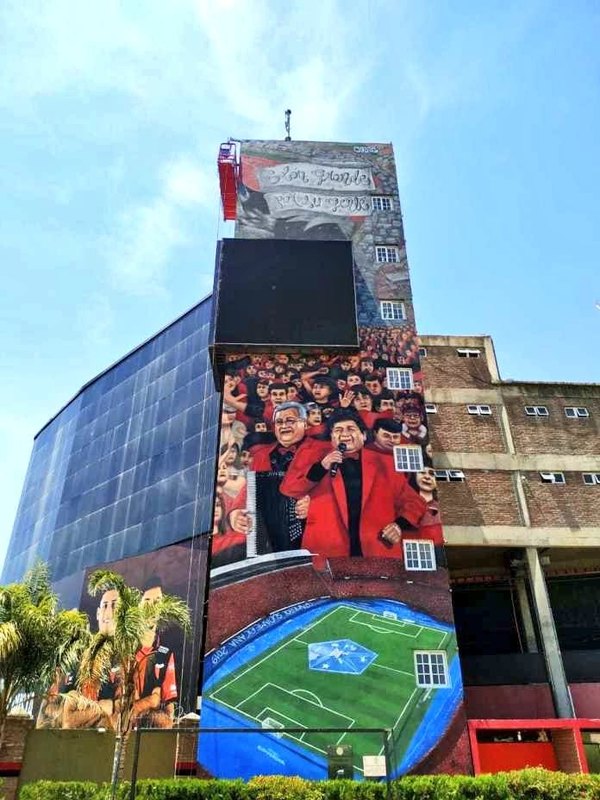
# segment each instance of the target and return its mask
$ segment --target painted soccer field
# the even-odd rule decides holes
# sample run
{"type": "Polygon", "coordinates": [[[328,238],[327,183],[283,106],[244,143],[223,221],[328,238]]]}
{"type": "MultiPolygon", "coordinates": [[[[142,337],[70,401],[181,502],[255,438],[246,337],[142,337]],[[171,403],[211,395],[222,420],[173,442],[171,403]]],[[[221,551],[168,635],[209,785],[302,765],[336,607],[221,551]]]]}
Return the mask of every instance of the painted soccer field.
{"type": "Polygon", "coordinates": [[[370,727],[394,729],[394,761],[398,764],[436,693],[449,691],[445,688],[433,690],[417,688],[414,661],[414,650],[446,650],[449,665],[456,652],[454,632],[405,620],[392,613],[376,613],[341,603],[295,631],[215,684],[206,696],[257,725],[267,728],[298,727],[304,728],[333,727],[348,729],[347,733],[331,734],[310,731],[285,735],[313,753],[325,756],[327,744],[341,742],[353,745],[356,770],[362,771],[362,755],[383,752],[382,736],[371,733],[352,733],[352,728],[370,727]]]}

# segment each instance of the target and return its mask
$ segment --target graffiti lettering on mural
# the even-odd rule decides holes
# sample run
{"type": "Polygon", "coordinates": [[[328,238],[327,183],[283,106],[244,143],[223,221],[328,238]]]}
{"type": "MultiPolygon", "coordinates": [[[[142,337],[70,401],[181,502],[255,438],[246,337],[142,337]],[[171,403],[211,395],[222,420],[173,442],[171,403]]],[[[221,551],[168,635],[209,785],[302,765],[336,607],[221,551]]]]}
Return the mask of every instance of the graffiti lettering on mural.
{"type": "Polygon", "coordinates": [[[280,193],[275,191],[264,195],[271,214],[277,217],[284,216],[297,210],[304,210],[319,211],[337,216],[368,216],[371,212],[371,199],[369,195],[353,196],[323,195],[309,192],[289,192],[280,193]]]}
{"type": "Polygon", "coordinates": [[[260,187],[264,192],[274,187],[284,186],[342,191],[372,190],[375,186],[370,169],[329,166],[300,162],[283,164],[276,166],[262,168],[258,173],[260,187]]]}

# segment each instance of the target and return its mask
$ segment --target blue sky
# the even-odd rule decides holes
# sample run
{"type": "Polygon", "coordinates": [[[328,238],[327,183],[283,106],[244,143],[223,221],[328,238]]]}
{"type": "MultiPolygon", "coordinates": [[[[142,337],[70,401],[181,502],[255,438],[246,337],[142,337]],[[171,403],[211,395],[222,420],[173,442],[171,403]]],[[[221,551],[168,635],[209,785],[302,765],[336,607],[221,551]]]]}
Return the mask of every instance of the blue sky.
{"type": "Polygon", "coordinates": [[[3,275],[0,308],[2,399],[0,410],[0,559],[10,533],[35,432],[89,379],[211,291],[215,238],[232,233],[220,220],[215,161],[219,143],[229,138],[282,138],[284,110],[291,107],[293,138],[394,142],[419,330],[426,333],[487,333],[493,335],[503,378],[600,382],[598,347],[600,284],[600,6],[595,0],[491,2],[317,1],[236,0],[103,0],[4,0],[0,6],[0,255],[3,275]]]}

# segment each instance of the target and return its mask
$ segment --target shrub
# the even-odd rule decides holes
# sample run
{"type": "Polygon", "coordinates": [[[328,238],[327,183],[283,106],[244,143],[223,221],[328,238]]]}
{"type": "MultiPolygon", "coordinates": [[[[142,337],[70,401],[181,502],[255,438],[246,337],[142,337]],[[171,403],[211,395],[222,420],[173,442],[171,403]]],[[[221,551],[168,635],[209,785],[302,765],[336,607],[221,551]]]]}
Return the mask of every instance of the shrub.
{"type": "MultiPolygon", "coordinates": [[[[457,775],[409,776],[392,781],[389,786],[383,783],[343,780],[311,781],[296,777],[274,776],[258,776],[245,783],[240,780],[158,779],[138,781],[136,800],[600,800],[600,775],[570,775],[538,769],[529,769],[521,771],[473,777],[457,775]]],[[[109,786],[85,782],[64,782],[43,781],[23,785],[18,800],[107,800],[109,786]]],[[[118,800],[128,800],[130,785],[123,783],[119,785],[118,800]]]]}

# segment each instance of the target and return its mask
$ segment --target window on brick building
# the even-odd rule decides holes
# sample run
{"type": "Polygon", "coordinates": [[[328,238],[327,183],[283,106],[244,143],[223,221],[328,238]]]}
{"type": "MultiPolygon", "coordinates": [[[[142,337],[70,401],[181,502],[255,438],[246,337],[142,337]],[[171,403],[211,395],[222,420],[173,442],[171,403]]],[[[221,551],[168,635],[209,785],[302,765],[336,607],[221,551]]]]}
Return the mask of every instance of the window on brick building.
{"type": "Polygon", "coordinates": [[[584,484],[589,485],[600,485],[600,473],[584,473],[582,474],[584,484]]]}
{"type": "Polygon", "coordinates": [[[375,211],[393,211],[393,202],[392,197],[388,196],[372,196],[372,209],[375,211]]]}
{"type": "Polygon", "coordinates": [[[380,263],[398,263],[400,260],[399,248],[397,246],[383,245],[377,245],[375,248],[376,261],[380,263]]]}
{"type": "Polygon", "coordinates": [[[480,357],[481,352],[479,349],[463,348],[457,348],[456,352],[459,357],[468,358],[476,358],[480,357]]]}
{"type": "Polygon", "coordinates": [[[431,414],[437,413],[438,411],[437,405],[433,403],[426,403],[425,405],[425,409],[426,413],[431,414]]]}
{"type": "Polygon", "coordinates": [[[433,687],[431,688],[449,687],[449,682],[446,654],[444,651],[415,651],[414,658],[416,682],[418,687],[426,688],[433,687]]]}
{"type": "Polygon", "coordinates": [[[406,319],[405,303],[400,300],[383,300],[380,304],[380,312],[382,320],[393,321],[402,321],[406,319]]]}
{"type": "Polygon", "coordinates": [[[435,470],[435,476],[438,481],[455,482],[461,482],[465,480],[465,476],[463,470],[449,469],[444,469],[440,470],[435,470]]]}
{"type": "Polygon", "coordinates": [[[412,540],[408,539],[403,541],[404,559],[404,566],[407,571],[436,571],[435,549],[433,541],[427,540],[412,540]]]}
{"type": "Polygon", "coordinates": [[[413,374],[410,368],[391,367],[386,369],[386,385],[388,389],[393,390],[408,391],[413,389],[413,374]]]}
{"type": "Polygon", "coordinates": [[[423,358],[426,357],[427,357],[427,348],[425,347],[419,347],[419,356],[423,358]]]}
{"type": "Polygon", "coordinates": [[[394,447],[394,459],[396,471],[403,472],[420,472],[424,469],[422,448],[418,445],[403,445],[394,447]]]}
{"type": "Polygon", "coordinates": [[[561,472],[540,472],[541,481],[545,483],[556,484],[565,484],[566,482],[564,474],[561,472]]]}
{"type": "Polygon", "coordinates": [[[524,406],[526,415],[530,416],[541,417],[548,417],[549,415],[548,408],[544,406],[524,406]]]}
{"type": "Polygon", "coordinates": [[[564,410],[567,418],[585,418],[589,417],[589,410],[585,407],[565,407],[564,410]]]}
{"type": "Polygon", "coordinates": [[[491,407],[488,405],[467,405],[467,410],[470,415],[485,416],[490,416],[492,413],[491,407]]]}

